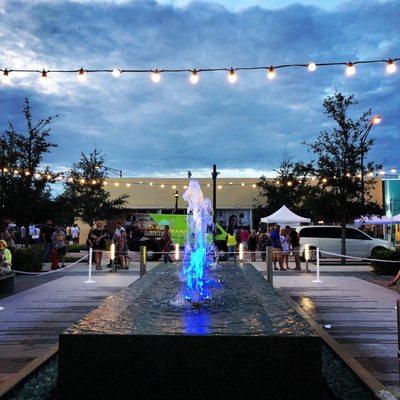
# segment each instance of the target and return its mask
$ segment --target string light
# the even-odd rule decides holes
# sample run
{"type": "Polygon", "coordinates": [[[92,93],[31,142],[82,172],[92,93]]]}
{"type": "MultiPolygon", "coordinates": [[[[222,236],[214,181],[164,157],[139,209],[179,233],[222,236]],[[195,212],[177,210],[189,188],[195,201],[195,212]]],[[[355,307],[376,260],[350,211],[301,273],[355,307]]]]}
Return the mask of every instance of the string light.
{"type": "Polygon", "coordinates": [[[280,185],[280,181],[278,180],[275,182],[278,187],[280,185]]]}
{"type": "Polygon", "coordinates": [[[149,185],[152,186],[153,186],[153,182],[150,182],[149,185]]]}
{"type": "Polygon", "coordinates": [[[85,184],[85,180],[86,179],[82,178],[79,180],[80,184],[85,184]]]}
{"type": "Polygon", "coordinates": [[[114,185],[114,186],[118,187],[119,186],[119,182],[115,182],[114,185]]]}
{"type": "Polygon", "coordinates": [[[228,74],[228,79],[229,83],[234,84],[237,80],[237,76],[234,69],[232,68],[231,68],[228,74]]]}
{"type": "Polygon", "coordinates": [[[162,189],[163,188],[166,186],[163,184],[160,185],[162,189]]]}
{"type": "Polygon", "coordinates": [[[74,181],[75,180],[71,177],[70,177],[67,179],[68,183],[73,183],[74,181]]]}
{"type": "Polygon", "coordinates": [[[192,84],[197,84],[199,81],[199,75],[196,69],[194,69],[191,74],[189,79],[192,84]]]}
{"type": "Polygon", "coordinates": [[[206,186],[209,188],[210,186],[209,182],[206,186]]]}
{"type": "Polygon", "coordinates": [[[4,167],[3,170],[4,173],[7,173],[8,172],[8,168],[4,167]]]}
{"type": "Polygon", "coordinates": [[[78,72],[78,80],[82,82],[86,80],[86,73],[84,69],[82,67],[78,72]]]}
{"type": "Polygon", "coordinates": [[[41,73],[41,77],[40,78],[41,82],[46,82],[47,80],[47,73],[45,69],[43,69],[41,73]]]}
{"type": "Polygon", "coordinates": [[[288,181],[287,184],[287,186],[291,187],[292,186],[292,182],[290,181],[288,181]]]}
{"type": "Polygon", "coordinates": [[[92,182],[92,185],[96,185],[97,183],[97,181],[96,180],[92,180],[91,184],[92,182]]]}
{"type": "Polygon", "coordinates": [[[245,183],[243,182],[242,181],[241,186],[245,186],[245,183]]]}
{"type": "Polygon", "coordinates": [[[316,71],[317,67],[317,66],[314,62],[310,62],[307,67],[308,69],[308,71],[312,72],[316,71]]]}
{"type": "Polygon", "coordinates": [[[252,187],[255,188],[258,186],[255,184],[253,184],[252,187]]]}
{"type": "Polygon", "coordinates": [[[222,189],[222,185],[218,185],[218,189],[222,189]]]}
{"type": "Polygon", "coordinates": [[[127,182],[126,187],[131,187],[131,185],[132,184],[128,183],[127,182]]]}
{"type": "Polygon", "coordinates": [[[107,186],[108,184],[107,180],[106,182],[105,180],[103,183],[104,186],[107,186]]]}
{"type": "Polygon", "coordinates": [[[35,173],[34,175],[35,179],[39,180],[41,177],[42,176],[38,173],[35,173]]]}
{"type": "Polygon", "coordinates": [[[121,71],[120,69],[116,68],[115,67],[112,71],[112,76],[116,78],[120,77],[121,71]]]}
{"type": "Polygon", "coordinates": [[[272,65],[268,70],[267,73],[267,78],[271,80],[275,78],[276,74],[276,72],[272,65]]]}
{"type": "Polygon", "coordinates": [[[395,64],[393,60],[391,59],[390,58],[387,62],[387,64],[386,69],[387,73],[391,74],[397,71],[395,70],[397,69],[395,64]]]}
{"type": "Polygon", "coordinates": [[[161,79],[160,71],[157,69],[153,71],[151,75],[151,78],[154,83],[159,83],[161,79]]]}
{"type": "Polygon", "coordinates": [[[352,62],[348,62],[350,63],[347,63],[346,68],[346,75],[349,76],[353,76],[355,74],[356,70],[354,64],[352,62]]]}
{"type": "Polygon", "coordinates": [[[391,173],[395,174],[397,171],[395,168],[392,168],[391,171],[391,173]]]}
{"type": "Polygon", "coordinates": [[[25,171],[25,176],[30,176],[31,175],[30,171],[26,170],[28,171],[25,171]]]}
{"type": "Polygon", "coordinates": [[[327,183],[327,178],[323,178],[322,181],[323,183],[327,183]]]}

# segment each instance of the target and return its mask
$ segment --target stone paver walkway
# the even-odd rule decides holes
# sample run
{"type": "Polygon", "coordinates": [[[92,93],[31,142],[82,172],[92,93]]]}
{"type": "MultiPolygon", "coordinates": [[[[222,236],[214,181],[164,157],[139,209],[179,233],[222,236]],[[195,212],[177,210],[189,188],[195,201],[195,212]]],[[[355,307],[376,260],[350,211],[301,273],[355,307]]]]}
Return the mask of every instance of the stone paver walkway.
{"type": "MultiPolygon", "coordinates": [[[[24,367],[30,362],[46,353],[51,346],[58,343],[58,335],[72,324],[101,303],[104,299],[140,277],[135,266],[135,271],[123,271],[111,274],[106,270],[93,272],[93,278],[97,282],[93,284],[82,283],[87,279],[87,266],[83,264],[63,273],[61,277],[54,276],[54,280],[43,283],[39,280],[45,277],[29,277],[30,280],[39,279],[34,287],[28,288],[8,297],[0,299],[0,306],[5,307],[0,313],[0,387],[7,380],[12,378],[24,367]]],[[[23,278],[25,282],[27,278],[23,278]]]]}
{"type": "Polygon", "coordinates": [[[378,380],[400,398],[399,377],[399,362],[397,356],[397,325],[396,302],[399,297],[398,293],[354,276],[332,276],[328,273],[320,275],[324,283],[318,284],[312,282],[316,274],[309,274],[283,275],[286,273],[279,273],[274,276],[274,285],[282,289],[308,313],[378,380]]]}

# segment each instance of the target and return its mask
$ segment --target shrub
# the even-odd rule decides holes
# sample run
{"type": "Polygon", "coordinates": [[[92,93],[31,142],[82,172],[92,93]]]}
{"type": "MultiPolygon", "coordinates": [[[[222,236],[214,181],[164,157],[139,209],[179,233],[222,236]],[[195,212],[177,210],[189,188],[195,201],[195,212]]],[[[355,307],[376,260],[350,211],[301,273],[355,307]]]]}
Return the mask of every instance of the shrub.
{"type": "Polygon", "coordinates": [[[372,262],[372,268],[374,273],[378,275],[396,275],[400,268],[400,249],[394,250],[384,249],[380,249],[374,252],[373,258],[377,259],[386,260],[399,260],[399,263],[372,262]]]}
{"type": "Polygon", "coordinates": [[[14,252],[12,260],[12,269],[17,270],[33,272],[40,272],[42,269],[42,263],[44,251],[43,246],[39,245],[33,245],[28,247],[17,248],[14,252]]]}
{"type": "Polygon", "coordinates": [[[69,244],[67,247],[67,251],[70,252],[80,252],[82,250],[87,250],[87,246],[84,244],[69,244]]]}

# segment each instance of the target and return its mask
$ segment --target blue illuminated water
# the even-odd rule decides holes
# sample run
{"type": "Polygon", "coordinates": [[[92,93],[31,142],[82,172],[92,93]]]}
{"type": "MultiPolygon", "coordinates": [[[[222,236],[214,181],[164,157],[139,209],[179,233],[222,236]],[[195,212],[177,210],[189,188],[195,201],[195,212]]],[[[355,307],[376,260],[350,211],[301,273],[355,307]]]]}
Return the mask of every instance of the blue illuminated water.
{"type": "Polygon", "coordinates": [[[213,244],[209,234],[212,223],[212,207],[209,199],[204,197],[199,183],[195,180],[191,180],[186,191],[183,195],[183,199],[188,202],[187,216],[188,220],[188,227],[181,274],[184,285],[183,294],[184,298],[196,304],[210,299],[210,291],[207,284],[210,280],[207,276],[207,271],[213,261],[213,244]]]}

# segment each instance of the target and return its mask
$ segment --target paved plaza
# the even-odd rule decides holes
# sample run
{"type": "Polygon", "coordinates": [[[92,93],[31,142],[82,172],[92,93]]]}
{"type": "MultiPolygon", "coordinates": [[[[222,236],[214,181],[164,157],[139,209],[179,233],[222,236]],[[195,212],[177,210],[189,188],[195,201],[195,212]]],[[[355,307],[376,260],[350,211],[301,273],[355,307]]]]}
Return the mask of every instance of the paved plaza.
{"type": "MultiPolygon", "coordinates": [[[[383,281],[368,274],[369,266],[362,264],[345,266],[321,265],[321,279],[325,282],[318,284],[312,282],[315,277],[315,266],[311,265],[312,274],[276,271],[274,277],[274,286],[283,290],[308,313],[376,378],[395,393],[398,393],[399,375],[397,355],[397,332],[395,303],[399,296],[397,292],[383,287],[383,281]]],[[[106,298],[139,278],[139,265],[135,261],[129,270],[110,274],[106,268],[102,271],[93,271],[94,284],[84,284],[87,277],[87,264],[81,263],[67,271],[38,277],[18,276],[16,282],[16,293],[11,296],[0,299],[0,305],[5,308],[0,313],[0,389],[5,388],[8,382],[17,377],[19,372],[37,358],[43,356],[58,343],[58,335],[76,321],[98,305],[106,298]]],[[[265,263],[255,261],[256,268],[265,274],[265,263]]],[[[148,263],[149,270],[159,263],[148,263]]]]}

